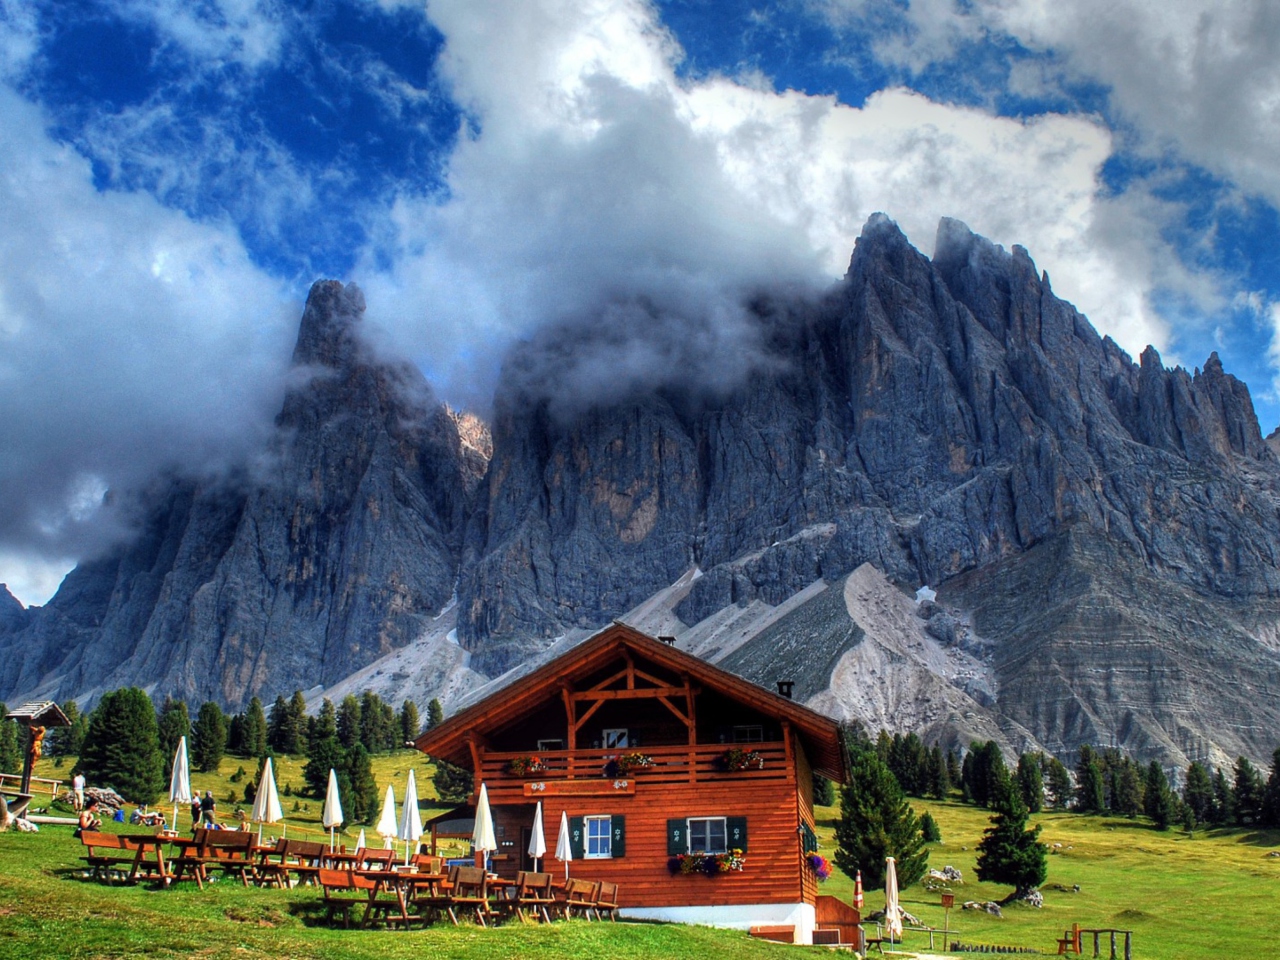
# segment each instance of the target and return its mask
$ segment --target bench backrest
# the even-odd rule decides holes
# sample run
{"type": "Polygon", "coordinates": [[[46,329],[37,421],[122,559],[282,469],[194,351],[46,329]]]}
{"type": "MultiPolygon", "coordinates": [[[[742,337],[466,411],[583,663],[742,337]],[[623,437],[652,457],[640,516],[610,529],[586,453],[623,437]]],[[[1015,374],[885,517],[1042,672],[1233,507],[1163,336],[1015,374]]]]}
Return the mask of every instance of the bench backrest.
{"type": "Polygon", "coordinates": [[[487,897],[487,876],[484,868],[472,866],[458,866],[452,881],[455,896],[466,897],[487,897]]]}
{"type": "Polygon", "coordinates": [[[611,882],[603,880],[599,882],[599,888],[597,896],[597,903],[601,906],[617,907],[618,885],[611,882]]]}
{"type": "Polygon", "coordinates": [[[326,894],[331,890],[345,890],[354,887],[352,871],[338,869],[320,868],[317,877],[326,894]]]}
{"type": "Polygon", "coordinates": [[[395,859],[395,850],[381,848],[359,848],[356,853],[356,862],[363,862],[368,869],[389,869],[395,859]]]}
{"type": "Polygon", "coordinates": [[[289,840],[288,854],[310,863],[316,862],[326,855],[327,849],[326,844],[310,841],[289,840]]]}
{"type": "Polygon", "coordinates": [[[125,849],[130,849],[125,838],[121,835],[90,831],[82,831],[80,839],[83,845],[90,848],[97,847],[120,850],[125,849]]]}
{"type": "Polygon", "coordinates": [[[578,904],[594,904],[598,890],[598,882],[594,882],[576,878],[570,878],[566,883],[565,891],[568,902],[578,904]]]}
{"type": "Polygon", "coordinates": [[[210,831],[205,844],[211,855],[232,857],[247,856],[255,838],[253,833],[236,831],[210,831]]]}

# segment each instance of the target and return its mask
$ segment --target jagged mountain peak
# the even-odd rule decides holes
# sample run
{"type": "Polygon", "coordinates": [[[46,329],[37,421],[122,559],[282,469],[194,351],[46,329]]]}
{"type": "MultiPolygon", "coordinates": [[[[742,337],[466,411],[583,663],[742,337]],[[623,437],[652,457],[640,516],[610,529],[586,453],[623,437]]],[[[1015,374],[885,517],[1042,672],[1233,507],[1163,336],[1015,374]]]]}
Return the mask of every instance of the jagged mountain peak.
{"type": "Polygon", "coordinates": [[[294,366],[318,365],[340,369],[351,364],[358,353],[358,329],[366,307],[363,292],[353,283],[344,284],[335,280],[319,280],[312,285],[306,302],[292,359],[294,366]]]}

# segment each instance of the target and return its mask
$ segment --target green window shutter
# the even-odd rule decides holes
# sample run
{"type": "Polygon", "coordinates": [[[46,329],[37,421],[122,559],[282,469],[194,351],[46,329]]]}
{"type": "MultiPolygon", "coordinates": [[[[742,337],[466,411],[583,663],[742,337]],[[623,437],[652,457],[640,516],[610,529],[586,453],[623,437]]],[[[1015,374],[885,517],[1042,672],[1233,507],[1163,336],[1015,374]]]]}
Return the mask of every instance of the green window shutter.
{"type": "Polygon", "coordinates": [[[739,849],[747,853],[747,819],[743,817],[726,817],[726,841],[728,849],[739,849]]]}
{"type": "Polygon", "coordinates": [[[611,846],[611,857],[618,858],[625,856],[625,816],[616,814],[611,816],[611,827],[612,831],[611,846]]]}
{"type": "Polygon", "coordinates": [[[572,855],[575,860],[583,858],[585,849],[584,842],[584,817],[569,817],[569,826],[570,846],[572,855]]]}
{"type": "Polygon", "coordinates": [[[685,818],[667,819],[667,830],[668,856],[674,856],[688,852],[687,838],[686,834],[687,826],[685,818]]]}
{"type": "Polygon", "coordinates": [[[800,825],[800,831],[802,839],[802,850],[805,854],[816,852],[819,848],[818,840],[815,833],[806,822],[802,821],[800,825]]]}

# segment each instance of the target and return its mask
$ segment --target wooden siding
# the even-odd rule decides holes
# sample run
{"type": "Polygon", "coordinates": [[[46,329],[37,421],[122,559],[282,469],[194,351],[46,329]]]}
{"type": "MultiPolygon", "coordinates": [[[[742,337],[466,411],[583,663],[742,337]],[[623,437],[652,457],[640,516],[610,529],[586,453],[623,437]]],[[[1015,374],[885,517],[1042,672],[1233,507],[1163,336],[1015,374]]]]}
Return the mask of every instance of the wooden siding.
{"type": "MultiPolygon", "coordinates": [[[[795,751],[795,765],[797,781],[797,823],[804,822],[813,830],[816,826],[813,804],[812,768],[809,763],[802,744],[797,743],[795,751]]],[[[804,861],[805,855],[802,840],[797,836],[797,855],[801,861],[801,879],[803,902],[812,904],[816,902],[819,884],[815,873],[804,861]]]]}
{"type": "MultiPolygon", "coordinates": [[[[624,815],[626,828],[625,855],[619,858],[573,860],[569,875],[591,880],[604,879],[620,884],[619,900],[623,907],[642,907],[802,902],[802,873],[807,871],[800,858],[795,786],[784,779],[764,780],[726,776],[714,781],[638,784],[635,795],[596,797],[548,796],[542,799],[548,852],[542,868],[563,877],[564,866],[554,858],[560,816],[624,815]],[[745,870],[715,875],[674,876],[668,871],[667,819],[716,816],[747,818],[747,846],[745,870]]],[[[519,843],[520,827],[531,824],[536,800],[528,799],[521,810],[508,806],[495,811],[495,821],[506,823],[505,835],[519,843]]],[[[499,873],[511,877],[519,867],[519,850],[508,848],[508,856],[495,864],[499,873]]]]}

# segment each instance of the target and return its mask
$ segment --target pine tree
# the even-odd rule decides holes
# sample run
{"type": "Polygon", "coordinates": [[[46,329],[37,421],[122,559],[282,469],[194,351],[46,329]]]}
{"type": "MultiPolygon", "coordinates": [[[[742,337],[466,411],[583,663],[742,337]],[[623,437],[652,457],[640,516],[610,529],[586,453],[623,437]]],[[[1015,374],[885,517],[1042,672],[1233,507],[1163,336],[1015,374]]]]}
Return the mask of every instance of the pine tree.
{"type": "Polygon", "coordinates": [[[382,700],[372,691],[364,691],[360,701],[360,741],[370,753],[383,751],[387,739],[382,708],[382,700]]]}
{"type": "Polygon", "coordinates": [[[1143,779],[1136,764],[1127,758],[1121,758],[1113,765],[1114,783],[1112,809],[1123,816],[1134,818],[1144,810],[1143,793],[1143,779]]]}
{"type": "Polygon", "coordinates": [[[1280,828],[1280,747],[1273,752],[1272,764],[1265,791],[1262,813],[1262,824],[1271,828],[1280,828]]]}
{"type": "Polygon", "coordinates": [[[1183,801],[1190,809],[1197,823],[1208,823],[1213,821],[1214,799],[1213,783],[1206,768],[1198,762],[1192,761],[1187,770],[1183,794],[1183,801]]]}
{"type": "Polygon", "coordinates": [[[460,803],[469,798],[474,788],[473,774],[464,769],[440,759],[434,759],[436,769],[432,781],[439,798],[448,803],[460,803]]]}
{"type": "Polygon", "coordinates": [[[46,741],[46,753],[51,756],[59,757],[78,756],[82,746],[84,733],[87,728],[87,718],[82,715],[75,700],[65,701],[61,708],[69,722],[67,726],[55,728],[49,732],[46,741]]]}
{"type": "Polygon", "coordinates": [[[243,713],[238,713],[230,716],[227,722],[227,731],[225,752],[235,756],[248,756],[245,736],[246,732],[245,717],[243,713]]]}
{"type": "Polygon", "coordinates": [[[306,700],[301,691],[295,691],[289,701],[290,723],[289,731],[285,738],[285,748],[282,752],[292,755],[306,754],[307,748],[308,722],[306,710],[306,700]]]}
{"type": "Polygon", "coordinates": [[[200,708],[193,731],[193,741],[191,749],[191,761],[198,772],[216,772],[225,750],[227,735],[226,718],[219,706],[212,702],[206,702],[200,708]]]}
{"type": "Polygon", "coordinates": [[[901,788],[887,766],[873,750],[859,749],[851,759],[849,781],[841,788],[841,814],[835,833],[837,848],[834,856],[837,866],[851,878],[860,869],[868,889],[882,888],[885,880],[885,859],[895,857],[899,885],[904,888],[920,880],[927,868],[928,854],[915,813],[907,803],[901,788]]]}
{"type": "Polygon", "coordinates": [[[1090,814],[1102,813],[1106,808],[1105,785],[1103,770],[1096,753],[1090,746],[1084,744],[1080,751],[1080,759],[1077,768],[1077,781],[1076,810],[1081,813],[1090,814]]]}
{"type": "Polygon", "coordinates": [[[975,873],[980,881],[1012,885],[1016,888],[1011,899],[1023,897],[1043,883],[1047,875],[1048,847],[1038,841],[1040,826],[1027,829],[1028,813],[1019,796],[1016,788],[1010,783],[993,803],[994,814],[990,826],[977,846],[978,854],[975,873]]]}
{"type": "Polygon", "coordinates": [[[165,759],[165,776],[170,776],[179,741],[183,737],[191,737],[191,724],[188,709],[185,701],[166,696],[158,720],[158,731],[161,754],[165,759]]]}
{"type": "Polygon", "coordinates": [[[243,755],[259,759],[267,754],[267,722],[262,703],[258,696],[252,697],[244,714],[243,725],[243,755]]]}
{"type": "Polygon", "coordinates": [[[1215,771],[1213,782],[1214,796],[1214,824],[1230,824],[1236,819],[1236,807],[1235,796],[1223,770],[1219,769],[1215,771]]]}
{"type": "Polygon", "coordinates": [[[285,749],[287,743],[292,746],[290,734],[292,719],[289,704],[280,693],[274,701],[267,716],[267,744],[274,753],[285,753],[292,752],[285,749]]]}
{"type": "Polygon", "coordinates": [[[345,769],[344,758],[344,751],[335,736],[318,739],[313,739],[309,745],[308,760],[302,771],[310,794],[317,797],[325,797],[330,769],[345,769]]]}
{"type": "Polygon", "coordinates": [[[947,774],[947,779],[949,784],[949,788],[961,783],[961,763],[958,754],[953,750],[948,750],[946,754],[947,774]]]}
{"type": "Polygon", "coordinates": [[[25,739],[18,723],[4,718],[8,712],[6,704],[0,702],[0,772],[21,775],[25,759],[24,751],[25,739]]]}
{"type": "Polygon", "coordinates": [[[935,842],[940,842],[942,839],[940,828],[930,812],[926,811],[920,815],[921,836],[926,843],[935,842]]]}
{"type": "Polygon", "coordinates": [[[967,759],[968,770],[966,782],[967,792],[974,802],[981,806],[990,806],[992,800],[1002,795],[1003,786],[1009,779],[1009,773],[998,744],[994,741],[972,744],[967,759]]]}
{"type": "Polygon", "coordinates": [[[1177,815],[1176,799],[1170,789],[1168,781],[1159,763],[1153,759],[1148,766],[1145,784],[1144,797],[1144,812],[1153,822],[1158,830],[1168,830],[1177,815]]]}
{"type": "Polygon", "coordinates": [[[818,773],[812,773],[814,805],[831,806],[835,804],[835,796],[834,783],[830,780],[818,773]]]}
{"type": "Polygon", "coordinates": [[[323,698],[321,708],[315,717],[311,718],[308,725],[308,740],[320,740],[337,737],[336,709],[328,698],[323,698]]]}
{"type": "Polygon", "coordinates": [[[1055,757],[1050,757],[1047,762],[1046,782],[1049,799],[1053,808],[1059,810],[1065,810],[1070,803],[1072,796],[1072,786],[1068,770],[1062,762],[1055,757]]]}
{"type": "Polygon", "coordinates": [[[343,698],[337,714],[337,736],[341,746],[348,749],[360,742],[361,734],[361,709],[360,702],[353,694],[349,694],[343,698]]]}
{"type": "Polygon", "coordinates": [[[374,778],[369,753],[361,743],[346,752],[344,767],[351,786],[349,794],[343,794],[344,814],[349,822],[371,823],[380,810],[377,784],[374,778]]]}
{"type": "Polygon", "coordinates": [[[1019,758],[1016,775],[1021,800],[1030,813],[1038,813],[1042,810],[1044,793],[1042,771],[1042,754],[1024,753],[1019,758]]]}
{"type": "Polygon", "coordinates": [[[156,800],[164,786],[164,761],[160,751],[155,710],[151,700],[142,689],[131,687],[105,693],[91,716],[81,754],[73,772],[82,772],[90,782],[113,788],[128,801],[149,804],[156,800]]]}
{"type": "Polygon", "coordinates": [[[939,745],[935,745],[930,752],[929,761],[929,795],[940,800],[946,799],[951,787],[947,758],[939,745]]]}
{"type": "Polygon", "coordinates": [[[410,699],[405,699],[402,705],[399,716],[401,744],[413,741],[419,736],[421,723],[418,708],[415,702],[410,699]]]}
{"type": "Polygon", "coordinates": [[[1264,799],[1264,785],[1260,774],[1247,758],[1237,757],[1234,774],[1235,822],[1239,825],[1254,825],[1260,821],[1264,799]]]}
{"type": "Polygon", "coordinates": [[[439,725],[445,718],[444,712],[441,702],[438,698],[432,698],[428,705],[426,727],[429,730],[439,725]]]}

